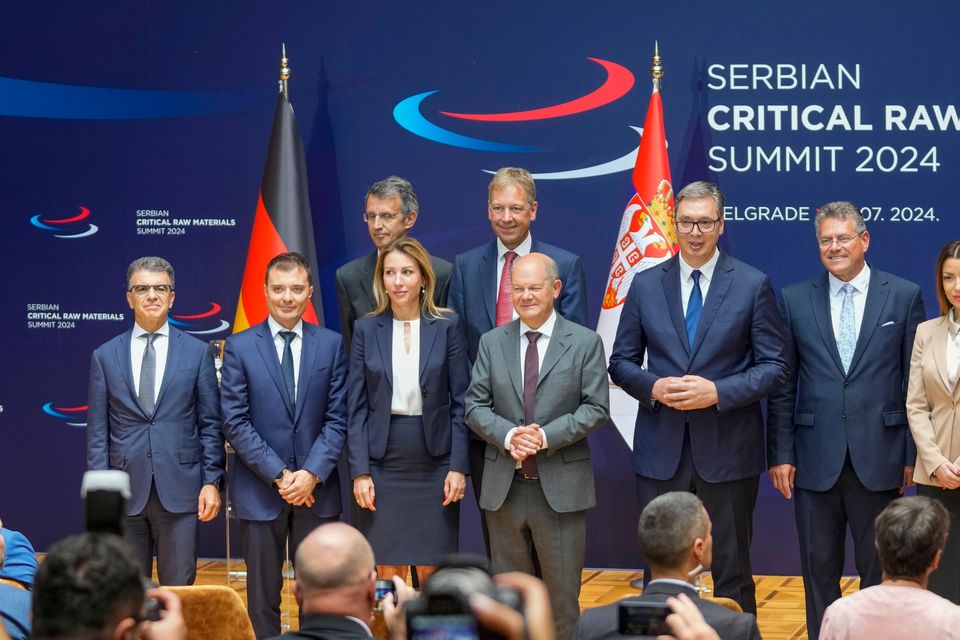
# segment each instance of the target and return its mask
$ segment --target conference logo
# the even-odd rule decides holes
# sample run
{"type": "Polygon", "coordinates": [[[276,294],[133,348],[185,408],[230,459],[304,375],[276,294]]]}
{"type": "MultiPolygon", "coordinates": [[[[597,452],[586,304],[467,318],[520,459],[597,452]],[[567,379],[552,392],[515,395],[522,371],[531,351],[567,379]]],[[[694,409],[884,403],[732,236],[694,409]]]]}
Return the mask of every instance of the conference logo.
{"type": "MultiPolygon", "coordinates": [[[[578,98],[563,103],[522,111],[495,113],[466,113],[437,110],[429,118],[425,113],[427,101],[431,105],[443,100],[442,90],[436,89],[421,92],[403,99],[394,106],[393,117],[401,127],[417,136],[436,143],[475,151],[514,154],[536,154],[550,151],[548,147],[510,143],[502,140],[503,132],[509,133],[509,123],[544,121],[583,114],[613,103],[628,93],[635,83],[633,72],[622,65],[598,58],[585,58],[602,67],[606,73],[606,78],[600,86],[578,98]],[[457,125],[466,121],[487,123],[491,130],[490,138],[470,136],[456,132],[457,125]]],[[[598,176],[633,170],[638,147],[625,154],[603,163],[566,170],[532,174],[535,179],[561,180],[598,176]]],[[[642,128],[630,126],[631,129],[642,135],[642,128]]]]}
{"type": "Polygon", "coordinates": [[[181,330],[194,335],[209,335],[219,333],[230,328],[230,322],[218,317],[222,310],[222,306],[215,302],[210,303],[211,308],[207,311],[199,314],[185,315],[171,314],[168,319],[169,323],[181,330]]]}
{"type": "Polygon", "coordinates": [[[33,226],[52,234],[55,238],[66,239],[77,239],[91,236],[97,233],[99,229],[96,225],[85,221],[90,217],[90,209],[81,206],[77,215],[65,218],[50,218],[38,214],[31,217],[30,222],[33,226]]]}
{"type": "Polygon", "coordinates": [[[42,411],[46,414],[64,422],[69,426],[76,427],[87,427],[86,416],[88,406],[70,407],[62,407],[58,406],[53,402],[47,402],[42,407],[42,411]]]}

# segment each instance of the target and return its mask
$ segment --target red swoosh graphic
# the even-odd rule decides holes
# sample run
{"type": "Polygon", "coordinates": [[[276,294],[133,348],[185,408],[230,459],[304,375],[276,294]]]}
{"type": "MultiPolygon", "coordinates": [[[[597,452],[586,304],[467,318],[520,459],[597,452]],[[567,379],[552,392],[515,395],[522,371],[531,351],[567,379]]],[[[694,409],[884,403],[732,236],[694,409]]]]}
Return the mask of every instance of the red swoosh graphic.
{"type": "Polygon", "coordinates": [[[567,116],[587,111],[611,103],[626,94],[634,85],[634,76],[627,68],[609,61],[590,57],[586,58],[604,67],[608,75],[605,83],[591,93],[571,101],[556,105],[532,110],[506,113],[488,114],[470,114],[446,112],[439,112],[443,115],[461,119],[494,122],[513,122],[539,120],[567,116]]]}
{"type": "Polygon", "coordinates": [[[88,208],[80,206],[80,213],[74,217],[66,219],[58,219],[54,220],[43,218],[42,221],[48,224],[70,224],[84,219],[89,216],[90,211],[88,208]]]}
{"type": "Polygon", "coordinates": [[[60,407],[54,407],[55,411],[68,412],[80,412],[88,410],[88,406],[83,406],[79,407],[74,407],[70,408],[60,407]]]}
{"type": "Polygon", "coordinates": [[[212,316],[220,312],[221,310],[221,306],[215,302],[211,302],[211,310],[207,312],[201,314],[193,315],[175,315],[174,317],[180,320],[191,320],[200,319],[212,316]]]}

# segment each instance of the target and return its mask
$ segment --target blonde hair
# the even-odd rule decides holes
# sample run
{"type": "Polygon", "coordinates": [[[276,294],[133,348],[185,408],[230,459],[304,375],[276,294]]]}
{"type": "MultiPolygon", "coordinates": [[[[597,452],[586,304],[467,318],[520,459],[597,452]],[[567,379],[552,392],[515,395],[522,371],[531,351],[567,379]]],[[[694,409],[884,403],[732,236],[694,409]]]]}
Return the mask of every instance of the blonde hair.
{"type": "Polygon", "coordinates": [[[419,268],[423,282],[420,294],[420,305],[421,313],[429,317],[438,319],[443,317],[443,312],[451,311],[446,308],[437,306],[434,300],[434,294],[436,287],[436,278],[428,252],[418,241],[408,236],[401,236],[386,246],[379,254],[376,265],[373,285],[376,307],[369,315],[380,315],[390,307],[390,299],[383,281],[384,263],[386,256],[392,253],[397,252],[412,258],[419,268]]]}

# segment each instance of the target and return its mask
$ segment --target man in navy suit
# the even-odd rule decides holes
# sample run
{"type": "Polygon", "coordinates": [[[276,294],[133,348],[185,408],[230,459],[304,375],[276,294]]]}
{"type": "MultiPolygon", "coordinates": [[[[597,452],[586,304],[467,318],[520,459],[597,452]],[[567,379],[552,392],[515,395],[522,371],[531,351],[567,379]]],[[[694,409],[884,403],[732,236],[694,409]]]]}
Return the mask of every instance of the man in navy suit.
{"type": "MultiPolygon", "coordinates": [[[[467,339],[467,347],[470,366],[476,361],[480,337],[485,333],[518,317],[513,306],[510,273],[513,261],[532,252],[550,256],[557,266],[562,286],[559,298],[555,302],[555,308],[565,319],[585,326],[587,312],[586,283],[580,257],[561,248],[533,239],[529,228],[536,217],[538,208],[535,183],[529,172],[523,168],[505,167],[497,171],[488,187],[488,216],[496,239],[456,256],[450,280],[449,305],[462,319],[467,339]]],[[[470,475],[475,497],[479,500],[480,484],[483,476],[485,443],[471,432],[470,449],[470,475]]],[[[485,546],[489,556],[489,547],[486,522],[481,518],[485,546]]]]}
{"type": "Polygon", "coordinates": [[[159,583],[166,585],[187,585],[195,582],[198,521],[211,521],[219,512],[225,460],[215,370],[207,344],[169,325],[167,317],[175,297],[175,273],[169,262],[159,257],[146,257],[133,261],[127,271],[127,300],[134,313],[135,326],[96,349],[91,357],[87,422],[87,469],[119,469],[129,473],[131,490],[124,535],[133,547],[146,577],[152,574],[153,555],[156,548],[159,583]]]}
{"type": "Polygon", "coordinates": [[[908,426],[904,399],[916,326],[926,318],[919,286],[868,266],[864,259],[871,240],[859,209],[850,202],[831,202],[821,207],[815,219],[820,256],[827,273],[785,288],[781,299],[792,375],[789,383],[769,399],[768,411],[768,460],[772,483],[788,499],[796,492],[795,508],[805,592],[808,635],[816,640],[826,607],[841,596],[839,584],[844,564],[845,531],[850,526],[862,588],[880,584],[882,572],[874,543],[874,520],[887,504],[911,484],[916,453],[908,426]]]}
{"type": "Polygon", "coordinates": [[[346,362],[340,334],[301,321],[314,289],[308,262],[298,253],[284,253],[273,258],[267,266],[265,290],[269,319],[227,339],[221,383],[224,434],[237,453],[238,463],[229,480],[242,535],[247,569],[248,610],[258,639],[279,634],[282,570],[288,539],[291,558],[302,540],[320,524],[338,519],[341,509],[339,477],[336,466],[346,437],[346,362]]]}
{"type": "Polygon", "coordinates": [[[717,595],[734,598],[746,612],[756,613],[755,588],[750,560],[752,517],[757,495],[759,474],[765,469],[763,420],[759,401],[785,383],[788,373],[783,326],[768,276],[718,250],[717,243],[724,231],[723,196],[715,184],[694,181],[678,193],[675,218],[681,253],[657,266],[638,273],[632,281],[619,324],[609,366],[610,379],[639,401],[633,448],[637,490],[641,509],[658,495],[670,491],[692,491],[702,499],[715,528],[713,576],[717,595]]]}

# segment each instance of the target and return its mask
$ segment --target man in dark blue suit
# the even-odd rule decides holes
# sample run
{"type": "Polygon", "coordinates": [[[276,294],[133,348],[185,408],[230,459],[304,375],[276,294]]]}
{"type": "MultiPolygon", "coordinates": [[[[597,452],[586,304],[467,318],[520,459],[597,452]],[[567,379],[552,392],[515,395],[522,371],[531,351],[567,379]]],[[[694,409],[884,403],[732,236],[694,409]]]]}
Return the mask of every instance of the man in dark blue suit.
{"type": "Polygon", "coordinates": [[[871,240],[859,209],[850,202],[831,202],[820,209],[815,220],[821,260],[829,273],[786,287],[781,298],[792,374],[789,383],[769,399],[768,411],[768,459],[772,484],[789,500],[796,484],[796,511],[809,638],[817,639],[825,608],[841,596],[839,584],[843,569],[846,528],[850,526],[862,588],[880,584],[882,572],[874,543],[874,520],[887,504],[911,484],[916,453],[908,426],[904,400],[916,326],[926,318],[918,285],[869,267],[864,259],[871,240]]]}
{"type": "Polygon", "coordinates": [[[639,401],[633,448],[637,489],[641,510],[656,496],[669,491],[692,491],[701,498],[716,528],[713,573],[716,594],[736,600],[746,612],[756,613],[755,588],[750,560],[753,511],[757,496],[759,475],[765,469],[763,421],[760,400],[781,386],[788,376],[783,327],[768,276],[718,250],[717,243],[724,230],[722,194],[714,184],[696,181],[678,192],[675,217],[680,247],[679,255],[637,274],[631,283],[618,328],[609,367],[610,379],[639,401]]]}
{"type": "Polygon", "coordinates": [[[135,326],[96,349],[91,357],[87,422],[87,463],[89,470],[119,469],[129,473],[131,490],[124,535],[133,547],[146,577],[151,575],[155,547],[159,582],[165,585],[187,585],[195,582],[198,521],[212,521],[219,511],[225,460],[215,373],[212,357],[205,343],[169,325],[167,317],[175,297],[175,273],[169,262],[158,257],[145,257],[134,261],[127,270],[127,300],[134,313],[135,326]]]}
{"type": "MultiPolygon", "coordinates": [[[[510,273],[513,261],[532,252],[546,254],[555,261],[562,286],[560,296],[555,302],[555,308],[565,319],[585,326],[587,317],[586,282],[580,257],[561,248],[533,239],[529,228],[536,217],[538,209],[535,183],[530,173],[523,168],[505,167],[498,170],[488,186],[488,216],[496,239],[456,256],[450,278],[449,305],[461,317],[465,330],[470,367],[476,361],[480,336],[496,327],[508,323],[517,317],[513,306],[510,273]]],[[[483,476],[485,443],[471,432],[470,449],[470,472],[475,498],[479,499],[480,485],[483,476]]],[[[485,519],[481,518],[485,546],[489,549],[485,519]]]]}
{"type": "Polygon", "coordinates": [[[248,611],[258,639],[279,634],[282,571],[288,540],[291,558],[302,540],[321,523],[336,520],[341,512],[340,483],[336,466],[346,436],[346,362],[340,334],[301,321],[314,289],[308,263],[299,253],[283,253],[270,260],[266,272],[265,293],[269,319],[226,340],[221,390],[224,434],[237,453],[238,463],[230,478],[230,488],[241,529],[247,566],[248,611]]]}

